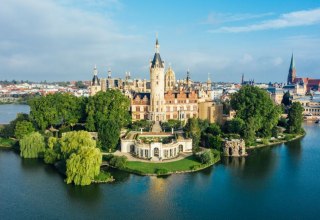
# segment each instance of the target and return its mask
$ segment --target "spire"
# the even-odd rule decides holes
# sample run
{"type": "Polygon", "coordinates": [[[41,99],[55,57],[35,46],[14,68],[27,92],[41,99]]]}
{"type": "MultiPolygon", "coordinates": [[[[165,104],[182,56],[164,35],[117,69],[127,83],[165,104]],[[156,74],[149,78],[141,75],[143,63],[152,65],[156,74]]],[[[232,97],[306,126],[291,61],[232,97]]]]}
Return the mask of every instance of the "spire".
{"type": "Polygon", "coordinates": [[[151,68],[164,68],[164,63],[161,59],[159,51],[159,47],[160,47],[158,40],[158,38],[156,35],[155,53],[153,60],[151,62],[151,68]]]}
{"type": "Polygon", "coordinates": [[[93,72],[94,75],[96,76],[98,73],[96,64],[95,64],[93,72]]]}
{"type": "Polygon", "coordinates": [[[186,79],[188,84],[190,77],[190,72],[188,67],[187,74],[187,78],[186,79]]]}
{"type": "Polygon", "coordinates": [[[293,53],[292,54],[291,60],[290,67],[291,70],[295,69],[295,65],[293,53]]]}
{"type": "Polygon", "coordinates": [[[108,78],[111,78],[111,73],[112,73],[110,68],[108,68],[108,78]]]}
{"type": "Polygon", "coordinates": [[[96,65],[94,67],[93,73],[94,75],[92,81],[92,86],[96,86],[100,85],[100,81],[97,75],[98,75],[98,71],[96,65]]]}
{"type": "Polygon", "coordinates": [[[160,46],[158,40],[158,33],[156,33],[156,38],[155,51],[157,53],[159,53],[159,50],[160,46]]]}

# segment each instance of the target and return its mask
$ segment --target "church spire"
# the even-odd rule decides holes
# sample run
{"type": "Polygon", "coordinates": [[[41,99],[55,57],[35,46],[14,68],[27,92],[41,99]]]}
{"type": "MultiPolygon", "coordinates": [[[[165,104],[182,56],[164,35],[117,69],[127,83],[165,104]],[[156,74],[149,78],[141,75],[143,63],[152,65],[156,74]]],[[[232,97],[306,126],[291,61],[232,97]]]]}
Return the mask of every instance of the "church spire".
{"type": "Polygon", "coordinates": [[[291,60],[290,67],[291,70],[295,69],[295,65],[293,53],[292,54],[291,60]]]}
{"type": "Polygon", "coordinates": [[[294,58],[293,53],[292,53],[290,65],[289,70],[287,81],[287,84],[293,84],[295,83],[296,75],[296,70],[294,58]]]}

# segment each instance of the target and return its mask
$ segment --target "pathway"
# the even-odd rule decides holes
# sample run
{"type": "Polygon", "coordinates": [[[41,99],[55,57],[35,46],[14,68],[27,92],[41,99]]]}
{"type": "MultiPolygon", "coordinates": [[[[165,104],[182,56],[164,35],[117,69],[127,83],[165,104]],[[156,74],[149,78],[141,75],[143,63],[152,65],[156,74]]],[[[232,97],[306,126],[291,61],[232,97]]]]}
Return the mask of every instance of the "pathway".
{"type": "Polygon", "coordinates": [[[157,132],[158,133],[162,131],[159,121],[155,121],[154,125],[152,127],[152,132],[157,132]]]}

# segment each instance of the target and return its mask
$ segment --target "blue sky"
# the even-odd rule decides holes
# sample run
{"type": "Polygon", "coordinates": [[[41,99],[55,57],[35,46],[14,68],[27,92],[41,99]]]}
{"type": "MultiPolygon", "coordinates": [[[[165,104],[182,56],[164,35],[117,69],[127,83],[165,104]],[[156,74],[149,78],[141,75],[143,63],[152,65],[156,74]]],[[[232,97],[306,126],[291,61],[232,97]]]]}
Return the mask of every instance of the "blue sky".
{"type": "Polygon", "coordinates": [[[246,79],[252,78],[260,82],[285,82],[292,52],[294,53],[298,75],[320,78],[320,0],[262,1],[238,0],[228,1],[164,0],[160,1],[126,0],[27,0],[2,0],[0,10],[0,80],[11,79],[60,81],[91,79],[93,66],[97,65],[100,77],[106,77],[107,69],[111,68],[114,76],[123,77],[126,71],[130,71],[133,77],[149,79],[148,63],[154,53],[154,46],[156,31],[159,37],[161,55],[167,66],[171,64],[178,78],[184,78],[189,67],[192,79],[205,81],[209,72],[213,81],[239,82],[243,72],[246,79]]]}

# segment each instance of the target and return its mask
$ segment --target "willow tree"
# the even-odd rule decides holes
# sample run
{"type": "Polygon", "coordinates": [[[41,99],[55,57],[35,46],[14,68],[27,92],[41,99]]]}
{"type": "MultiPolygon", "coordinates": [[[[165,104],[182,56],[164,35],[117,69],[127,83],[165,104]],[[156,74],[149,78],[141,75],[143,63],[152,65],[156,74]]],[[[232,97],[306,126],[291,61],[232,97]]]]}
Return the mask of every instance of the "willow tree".
{"type": "Polygon", "coordinates": [[[20,156],[24,158],[38,158],[39,156],[39,154],[43,153],[45,150],[45,144],[44,137],[38,132],[33,132],[29,134],[24,136],[19,142],[20,146],[20,156]]]}
{"type": "Polygon", "coordinates": [[[95,148],[96,146],[96,141],[92,139],[92,137],[89,132],[85,131],[74,131],[65,133],[64,134],[59,140],[59,143],[62,155],[64,159],[67,159],[71,154],[76,152],[83,147],[88,147],[95,148]]]}
{"type": "Polygon", "coordinates": [[[79,149],[77,153],[72,153],[68,160],[67,159],[66,168],[66,177],[67,175],[66,181],[68,184],[73,182],[76,185],[90,185],[95,176],[97,176],[100,172],[100,168],[102,161],[102,155],[99,149],[98,148],[86,147],[81,147],[83,148],[79,149]]]}

